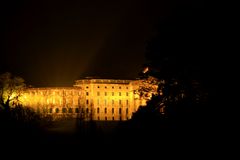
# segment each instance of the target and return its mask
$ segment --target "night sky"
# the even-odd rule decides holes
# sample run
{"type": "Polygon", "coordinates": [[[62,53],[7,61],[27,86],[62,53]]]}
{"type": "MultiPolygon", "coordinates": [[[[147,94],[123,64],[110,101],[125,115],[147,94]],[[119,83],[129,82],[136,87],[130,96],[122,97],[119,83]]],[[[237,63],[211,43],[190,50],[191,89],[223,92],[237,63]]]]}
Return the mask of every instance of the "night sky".
{"type": "MultiPolygon", "coordinates": [[[[27,84],[35,86],[72,86],[75,80],[87,76],[96,76],[104,78],[111,78],[132,79],[137,77],[145,61],[145,51],[147,42],[155,35],[155,26],[160,18],[167,17],[174,9],[177,3],[165,0],[156,2],[148,0],[120,0],[114,1],[110,0],[66,1],[43,1],[45,0],[23,1],[13,0],[2,3],[1,24],[1,55],[0,72],[2,73],[7,71],[24,78],[27,84]]],[[[201,1],[182,1],[181,4],[203,5],[201,1]]]]}

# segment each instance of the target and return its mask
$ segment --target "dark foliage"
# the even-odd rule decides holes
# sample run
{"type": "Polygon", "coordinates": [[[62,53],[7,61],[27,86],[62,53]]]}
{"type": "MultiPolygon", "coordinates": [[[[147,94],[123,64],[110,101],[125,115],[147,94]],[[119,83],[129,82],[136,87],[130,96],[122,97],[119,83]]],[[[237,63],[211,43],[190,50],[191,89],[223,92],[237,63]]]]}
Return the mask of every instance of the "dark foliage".
{"type": "Polygon", "coordinates": [[[214,109],[216,105],[219,105],[218,98],[218,88],[220,75],[219,72],[220,65],[219,61],[222,57],[213,55],[214,50],[218,41],[211,11],[204,7],[186,6],[176,6],[171,15],[159,20],[159,24],[157,27],[158,33],[148,44],[146,55],[148,62],[145,66],[149,67],[149,72],[139,74],[143,79],[152,76],[162,80],[166,80],[164,84],[159,85],[159,89],[161,88],[163,94],[155,96],[148,102],[147,106],[140,107],[138,111],[133,116],[131,120],[122,126],[123,130],[130,131],[134,135],[138,135],[139,139],[147,144],[152,144],[156,141],[165,145],[169,144],[176,145],[183,143],[194,146],[206,143],[208,144],[209,138],[213,136],[217,123],[215,123],[215,116],[214,109]],[[164,114],[159,114],[159,105],[162,101],[165,105],[165,110],[164,114]],[[184,94],[183,99],[178,96],[183,92],[184,94]],[[201,137],[199,140],[197,137],[201,137]]]}

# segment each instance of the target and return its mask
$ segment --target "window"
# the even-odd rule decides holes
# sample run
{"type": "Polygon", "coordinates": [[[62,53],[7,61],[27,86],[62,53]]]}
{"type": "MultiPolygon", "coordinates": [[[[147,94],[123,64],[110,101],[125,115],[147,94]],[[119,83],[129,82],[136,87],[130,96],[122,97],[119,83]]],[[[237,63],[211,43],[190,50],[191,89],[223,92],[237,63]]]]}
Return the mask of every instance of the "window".
{"type": "Polygon", "coordinates": [[[97,119],[100,120],[100,119],[99,115],[97,119]]]}
{"type": "Polygon", "coordinates": [[[118,88],[121,89],[121,86],[118,88]]]}
{"type": "Polygon", "coordinates": [[[112,92],[112,96],[114,96],[114,92],[112,92]]]}
{"type": "Polygon", "coordinates": [[[49,113],[52,113],[52,108],[50,108],[49,111],[49,113]]]}
{"type": "Polygon", "coordinates": [[[89,94],[89,92],[86,92],[86,96],[90,95],[89,94]]]}
{"type": "Polygon", "coordinates": [[[62,108],[62,113],[66,113],[67,111],[67,109],[66,108],[62,108]]]}
{"type": "Polygon", "coordinates": [[[86,104],[89,104],[89,100],[86,100],[86,104]]]}
{"type": "Polygon", "coordinates": [[[89,113],[89,109],[87,107],[86,109],[86,113],[89,113]]]}
{"type": "Polygon", "coordinates": [[[100,104],[100,100],[98,99],[97,101],[97,105],[99,105],[100,104]]]}
{"type": "Polygon", "coordinates": [[[72,108],[69,108],[68,111],[68,113],[73,113],[73,112],[72,108]]]}
{"type": "Polygon", "coordinates": [[[126,114],[128,114],[128,108],[126,108],[126,114]]]}
{"type": "Polygon", "coordinates": [[[100,92],[97,92],[97,96],[100,96],[100,92]]]}
{"type": "Polygon", "coordinates": [[[112,120],[114,120],[114,117],[112,117],[112,120]]]}
{"type": "Polygon", "coordinates": [[[126,94],[127,97],[129,95],[127,91],[126,94]]]}
{"type": "Polygon", "coordinates": [[[112,86],[112,89],[114,89],[114,86],[112,86]]]}
{"type": "Polygon", "coordinates": [[[114,114],[114,108],[112,108],[112,114],[114,114]]]}
{"type": "Polygon", "coordinates": [[[121,92],[119,92],[119,96],[121,96],[121,92]]]}
{"type": "Polygon", "coordinates": [[[100,86],[97,86],[97,88],[100,88],[100,86]]]}
{"type": "Polygon", "coordinates": [[[88,89],[88,86],[85,87],[88,89]]]}
{"type": "Polygon", "coordinates": [[[125,88],[128,89],[128,87],[125,88]]]}
{"type": "Polygon", "coordinates": [[[126,104],[128,107],[128,100],[126,100],[126,104]]]}
{"type": "Polygon", "coordinates": [[[107,86],[105,86],[105,89],[107,89],[107,86]]]}
{"type": "Polygon", "coordinates": [[[119,100],[119,105],[121,105],[121,100],[119,100]]]}
{"type": "Polygon", "coordinates": [[[121,114],[121,108],[119,108],[119,114],[121,114]]]}
{"type": "Polygon", "coordinates": [[[105,92],[105,96],[107,96],[107,92],[105,92]]]}
{"type": "Polygon", "coordinates": [[[107,117],[105,117],[106,122],[107,121],[107,117]]]}
{"type": "Polygon", "coordinates": [[[104,103],[106,107],[107,105],[107,100],[104,100],[104,103]]]}
{"type": "Polygon", "coordinates": [[[114,105],[114,100],[112,100],[112,105],[114,105]]]}
{"type": "Polygon", "coordinates": [[[59,109],[57,107],[55,110],[56,113],[59,113],[59,109]]]}
{"type": "Polygon", "coordinates": [[[105,108],[104,111],[105,114],[107,114],[107,108],[105,108]]]}
{"type": "Polygon", "coordinates": [[[79,113],[79,108],[75,108],[75,113],[79,113]]]}
{"type": "Polygon", "coordinates": [[[99,114],[100,110],[99,106],[97,109],[97,113],[99,114]]]}

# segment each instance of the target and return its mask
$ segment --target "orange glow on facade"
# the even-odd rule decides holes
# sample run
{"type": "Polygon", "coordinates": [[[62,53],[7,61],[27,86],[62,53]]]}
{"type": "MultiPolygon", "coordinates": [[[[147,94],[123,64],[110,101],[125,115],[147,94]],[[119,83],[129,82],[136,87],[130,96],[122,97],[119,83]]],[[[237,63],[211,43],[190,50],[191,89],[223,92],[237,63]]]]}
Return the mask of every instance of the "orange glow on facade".
{"type": "Polygon", "coordinates": [[[123,80],[101,79],[84,79],[80,80],[77,80],[73,87],[43,88],[29,88],[24,94],[21,98],[21,101],[24,106],[28,106],[33,108],[37,111],[43,113],[53,115],[53,117],[58,117],[67,116],[76,117],[84,113],[84,119],[89,120],[89,119],[96,120],[127,120],[131,118],[132,114],[137,110],[140,105],[145,105],[147,101],[140,98],[134,94],[134,90],[138,89],[139,85],[138,80],[123,80]]]}

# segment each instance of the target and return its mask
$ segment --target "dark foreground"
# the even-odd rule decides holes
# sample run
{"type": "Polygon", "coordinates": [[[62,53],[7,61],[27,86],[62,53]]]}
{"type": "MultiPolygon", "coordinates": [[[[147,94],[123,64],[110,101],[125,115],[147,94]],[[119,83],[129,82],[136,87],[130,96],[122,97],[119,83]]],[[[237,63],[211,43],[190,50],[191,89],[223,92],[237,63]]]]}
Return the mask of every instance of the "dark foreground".
{"type": "Polygon", "coordinates": [[[63,121],[55,122],[51,125],[41,129],[27,128],[9,128],[3,132],[1,132],[2,141],[1,142],[2,153],[6,153],[10,152],[15,153],[20,153],[20,155],[29,156],[32,154],[40,156],[52,156],[56,157],[67,156],[82,156],[90,158],[96,156],[103,157],[112,155],[116,158],[127,158],[129,154],[135,156],[147,155],[151,157],[157,155],[167,155],[168,157],[175,156],[175,154],[187,156],[194,154],[198,156],[204,155],[213,152],[212,148],[216,147],[217,140],[211,132],[206,130],[193,128],[184,129],[170,128],[161,129],[157,127],[142,128],[140,127],[134,127],[128,124],[128,122],[96,122],[80,123],[75,120],[67,120],[63,121]]]}

